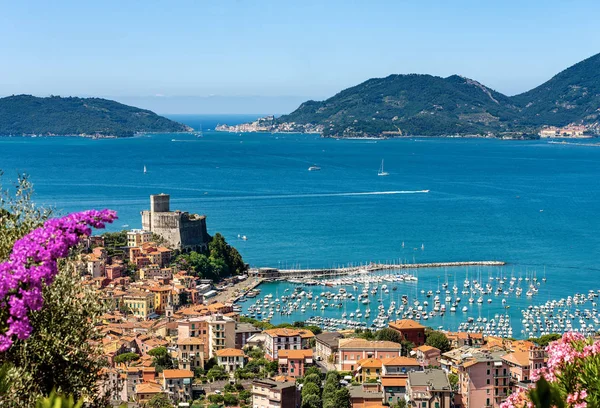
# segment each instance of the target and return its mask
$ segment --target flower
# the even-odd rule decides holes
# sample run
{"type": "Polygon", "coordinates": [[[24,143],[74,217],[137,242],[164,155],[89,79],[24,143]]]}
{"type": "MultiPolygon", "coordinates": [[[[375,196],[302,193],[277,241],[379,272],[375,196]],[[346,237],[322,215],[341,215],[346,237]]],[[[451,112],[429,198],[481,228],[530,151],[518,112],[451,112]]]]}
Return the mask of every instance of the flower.
{"type": "Polygon", "coordinates": [[[70,249],[79,244],[82,238],[91,235],[91,227],[104,229],[105,223],[112,223],[117,217],[115,212],[111,210],[89,210],[46,221],[43,226],[34,230],[15,242],[8,261],[0,263],[0,304],[6,305],[7,313],[2,314],[6,319],[5,324],[6,330],[0,333],[0,352],[8,350],[15,339],[25,340],[31,335],[32,329],[29,319],[28,312],[40,310],[43,304],[42,290],[43,286],[51,284],[58,271],[57,260],[68,256],[70,249]]]}

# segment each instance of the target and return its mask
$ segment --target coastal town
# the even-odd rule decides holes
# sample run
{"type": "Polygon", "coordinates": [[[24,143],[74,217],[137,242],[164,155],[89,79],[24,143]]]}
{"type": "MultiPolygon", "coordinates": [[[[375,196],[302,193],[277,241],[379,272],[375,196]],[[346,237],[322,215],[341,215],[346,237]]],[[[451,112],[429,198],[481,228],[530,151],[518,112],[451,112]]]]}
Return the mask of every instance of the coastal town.
{"type": "Polygon", "coordinates": [[[170,210],[170,195],[161,194],[150,197],[150,209],[142,212],[142,229],[127,230],[125,240],[116,245],[109,234],[89,237],[85,250],[72,266],[84,276],[84,284],[93,289],[109,308],[97,325],[103,337],[99,347],[110,365],[104,370],[101,390],[117,406],[176,406],[187,407],[224,406],[266,408],[320,408],[311,393],[325,396],[333,388],[338,406],[358,408],[390,407],[463,408],[498,407],[512,393],[532,387],[534,372],[544,367],[548,358],[543,347],[560,335],[545,335],[534,341],[475,333],[434,330],[411,318],[400,318],[375,329],[349,328],[328,331],[308,321],[273,325],[266,321],[243,316],[235,301],[246,295],[250,297],[262,280],[272,278],[277,270],[248,271],[216,280],[197,276],[194,271],[175,261],[180,255],[210,250],[211,238],[206,231],[206,217],[170,210]]]}

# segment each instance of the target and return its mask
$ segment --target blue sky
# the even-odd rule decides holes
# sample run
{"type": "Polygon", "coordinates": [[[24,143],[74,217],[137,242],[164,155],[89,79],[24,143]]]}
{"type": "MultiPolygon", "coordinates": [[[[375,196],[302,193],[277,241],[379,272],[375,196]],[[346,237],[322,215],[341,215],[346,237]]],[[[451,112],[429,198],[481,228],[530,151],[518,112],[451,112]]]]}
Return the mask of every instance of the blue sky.
{"type": "MultiPolygon", "coordinates": [[[[599,1],[364,1],[208,0],[186,1],[20,1],[0,0],[0,95],[19,93],[100,96],[136,102],[166,113],[211,113],[211,95],[219,95],[219,101],[231,99],[235,112],[285,112],[304,99],[322,99],[367,79],[397,73],[425,73],[446,76],[456,73],[475,79],[499,91],[510,95],[522,92],[543,82],[559,71],[600,51],[600,31],[597,27],[600,5],[599,1]]],[[[226,102],[214,109],[222,112],[228,109],[226,102]]]]}

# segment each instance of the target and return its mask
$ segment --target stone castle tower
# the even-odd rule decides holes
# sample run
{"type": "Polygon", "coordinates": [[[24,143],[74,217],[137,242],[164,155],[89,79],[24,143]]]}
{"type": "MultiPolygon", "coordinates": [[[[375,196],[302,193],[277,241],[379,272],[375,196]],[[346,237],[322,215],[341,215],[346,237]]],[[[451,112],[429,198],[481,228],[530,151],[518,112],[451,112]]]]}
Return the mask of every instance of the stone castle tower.
{"type": "Polygon", "coordinates": [[[210,238],[207,232],[205,216],[178,211],[170,211],[170,195],[166,194],[150,195],[150,210],[145,210],[141,212],[143,229],[154,233],[162,237],[168,244],[171,248],[178,249],[184,252],[191,251],[200,251],[206,249],[210,238]]]}

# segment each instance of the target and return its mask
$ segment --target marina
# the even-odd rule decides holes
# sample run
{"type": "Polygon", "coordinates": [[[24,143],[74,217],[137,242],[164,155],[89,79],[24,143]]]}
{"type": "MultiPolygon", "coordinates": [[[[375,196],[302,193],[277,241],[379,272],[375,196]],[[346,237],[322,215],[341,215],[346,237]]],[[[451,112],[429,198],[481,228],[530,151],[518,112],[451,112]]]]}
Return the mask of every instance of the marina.
{"type": "Polygon", "coordinates": [[[577,295],[559,300],[547,300],[549,284],[544,270],[540,274],[535,270],[517,271],[500,266],[461,266],[463,267],[426,268],[416,269],[410,273],[405,269],[382,269],[368,272],[364,270],[339,276],[306,277],[264,282],[245,297],[240,298],[238,306],[244,315],[275,324],[286,322],[302,321],[319,326],[326,330],[359,329],[377,330],[386,327],[389,322],[401,319],[413,319],[431,328],[483,333],[487,335],[522,338],[536,337],[544,334],[569,330],[591,332],[600,328],[600,319],[595,300],[598,294],[592,291],[587,295],[577,295]]]}

